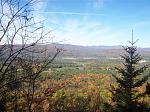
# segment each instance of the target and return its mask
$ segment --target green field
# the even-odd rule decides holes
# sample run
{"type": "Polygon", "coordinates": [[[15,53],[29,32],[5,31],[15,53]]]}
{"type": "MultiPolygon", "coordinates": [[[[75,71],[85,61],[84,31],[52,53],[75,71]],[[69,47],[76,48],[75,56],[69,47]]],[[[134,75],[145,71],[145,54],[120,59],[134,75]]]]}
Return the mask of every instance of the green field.
{"type": "MultiPolygon", "coordinates": [[[[108,75],[117,74],[115,67],[121,67],[123,61],[120,59],[108,59],[104,58],[92,59],[88,59],[72,58],[67,59],[59,58],[60,59],[55,59],[55,61],[48,66],[47,65],[47,69],[42,73],[45,74],[47,78],[48,77],[56,80],[69,78],[75,75],[86,74],[106,74],[108,75]]],[[[149,57],[148,59],[147,57],[146,62],[140,63],[140,66],[142,66],[150,63],[149,57]]],[[[149,69],[145,71],[145,75],[146,74],[150,71],[150,69],[149,69]]]]}

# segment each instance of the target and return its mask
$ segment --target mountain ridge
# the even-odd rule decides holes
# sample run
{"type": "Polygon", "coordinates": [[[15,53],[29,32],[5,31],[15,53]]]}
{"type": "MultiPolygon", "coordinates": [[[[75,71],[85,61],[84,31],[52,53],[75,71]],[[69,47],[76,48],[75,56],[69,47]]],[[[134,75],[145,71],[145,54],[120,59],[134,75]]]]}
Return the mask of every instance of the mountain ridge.
{"type": "MultiPolygon", "coordinates": [[[[107,46],[103,45],[97,46],[85,46],[79,45],[63,44],[59,44],[53,43],[55,44],[50,44],[55,46],[57,46],[55,47],[61,48],[65,50],[66,50],[63,54],[63,56],[79,57],[119,57],[121,56],[119,55],[124,53],[123,46],[123,45],[107,46]]],[[[141,55],[143,55],[145,57],[150,57],[150,48],[143,48],[139,47],[138,50],[139,53],[140,51],[141,55]]]]}

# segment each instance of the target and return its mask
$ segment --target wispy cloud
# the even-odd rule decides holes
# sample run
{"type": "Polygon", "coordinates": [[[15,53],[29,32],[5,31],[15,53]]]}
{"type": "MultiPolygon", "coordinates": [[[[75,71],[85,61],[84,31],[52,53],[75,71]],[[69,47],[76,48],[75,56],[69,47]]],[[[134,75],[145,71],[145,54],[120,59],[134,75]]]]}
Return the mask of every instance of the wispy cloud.
{"type": "Polygon", "coordinates": [[[103,15],[105,14],[93,13],[87,13],[73,12],[63,12],[59,11],[61,12],[57,11],[58,12],[52,11],[46,12],[42,11],[44,12],[39,12],[37,13],[46,14],[57,14],[70,15],[82,15],[80,16],[84,15],[82,16],[91,15],[96,15],[94,16],[98,15],[96,16],[103,15]]]}
{"type": "Polygon", "coordinates": [[[103,7],[105,0],[91,0],[93,7],[94,8],[99,8],[103,7]]]}
{"type": "Polygon", "coordinates": [[[32,0],[36,2],[34,4],[33,7],[34,11],[44,11],[47,6],[49,0],[32,0]]]}
{"type": "Polygon", "coordinates": [[[114,42],[119,43],[120,41],[117,42],[117,38],[121,38],[118,36],[122,35],[117,33],[113,31],[111,31],[113,30],[101,22],[100,21],[88,20],[73,18],[67,18],[69,19],[61,20],[61,19],[57,22],[60,23],[61,23],[59,28],[53,32],[52,32],[55,36],[54,41],[57,41],[55,42],[62,40],[66,40],[62,43],[66,43],[78,45],[106,45],[114,43],[111,40],[115,38],[116,41],[114,42]]]}
{"type": "Polygon", "coordinates": [[[35,22],[37,22],[42,21],[47,19],[43,14],[39,13],[40,11],[44,12],[47,6],[48,2],[48,0],[36,0],[38,1],[34,0],[37,2],[32,6],[33,10],[33,14],[35,22]]]}
{"type": "Polygon", "coordinates": [[[147,21],[142,21],[135,23],[133,27],[136,28],[137,28],[150,27],[150,21],[149,20],[147,21]]]}

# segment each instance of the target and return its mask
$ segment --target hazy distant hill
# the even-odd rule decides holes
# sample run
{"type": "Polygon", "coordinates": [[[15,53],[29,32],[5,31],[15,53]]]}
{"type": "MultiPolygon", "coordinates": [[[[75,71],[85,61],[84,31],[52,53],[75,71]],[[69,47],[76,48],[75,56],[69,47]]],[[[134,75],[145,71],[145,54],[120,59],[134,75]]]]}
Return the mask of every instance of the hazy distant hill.
{"type": "MultiPolygon", "coordinates": [[[[77,45],[63,44],[51,44],[53,45],[48,45],[50,49],[50,46],[55,46],[59,48],[64,48],[62,49],[67,50],[61,55],[64,57],[113,57],[115,58],[121,56],[119,55],[124,53],[123,47],[121,45],[115,46],[81,46],[77,45]]],[[[138,48],[138,50],[141,54],[142,56],[146,57],[150,57],[150,48],[138,48]]]]}

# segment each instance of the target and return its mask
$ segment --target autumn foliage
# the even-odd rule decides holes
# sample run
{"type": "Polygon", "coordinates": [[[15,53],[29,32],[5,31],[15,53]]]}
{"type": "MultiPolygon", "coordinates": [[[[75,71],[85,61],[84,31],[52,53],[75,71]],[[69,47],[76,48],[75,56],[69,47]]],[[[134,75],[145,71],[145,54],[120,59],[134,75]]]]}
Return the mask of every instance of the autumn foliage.
{"type": "Polygon", "coordinates": [[[47,80],[43,83],[41,83],[42,88],[46,88],[42,96],[43,99],[43,96],[45,100],[43,100],[42,106],[40,105],[39,109],[35,111],[43,110],[51,112],[80,112],[78,111],[87,112],[99,112],[103,111],[104,103],[110,103],[111,101],[111,94],[108,89],[109,87],[110,79],[109,75],[89,74],[79,74],[81,75],[76,75],[71,78],[60,80],[59,81],[53,80],[47,80]]]}

